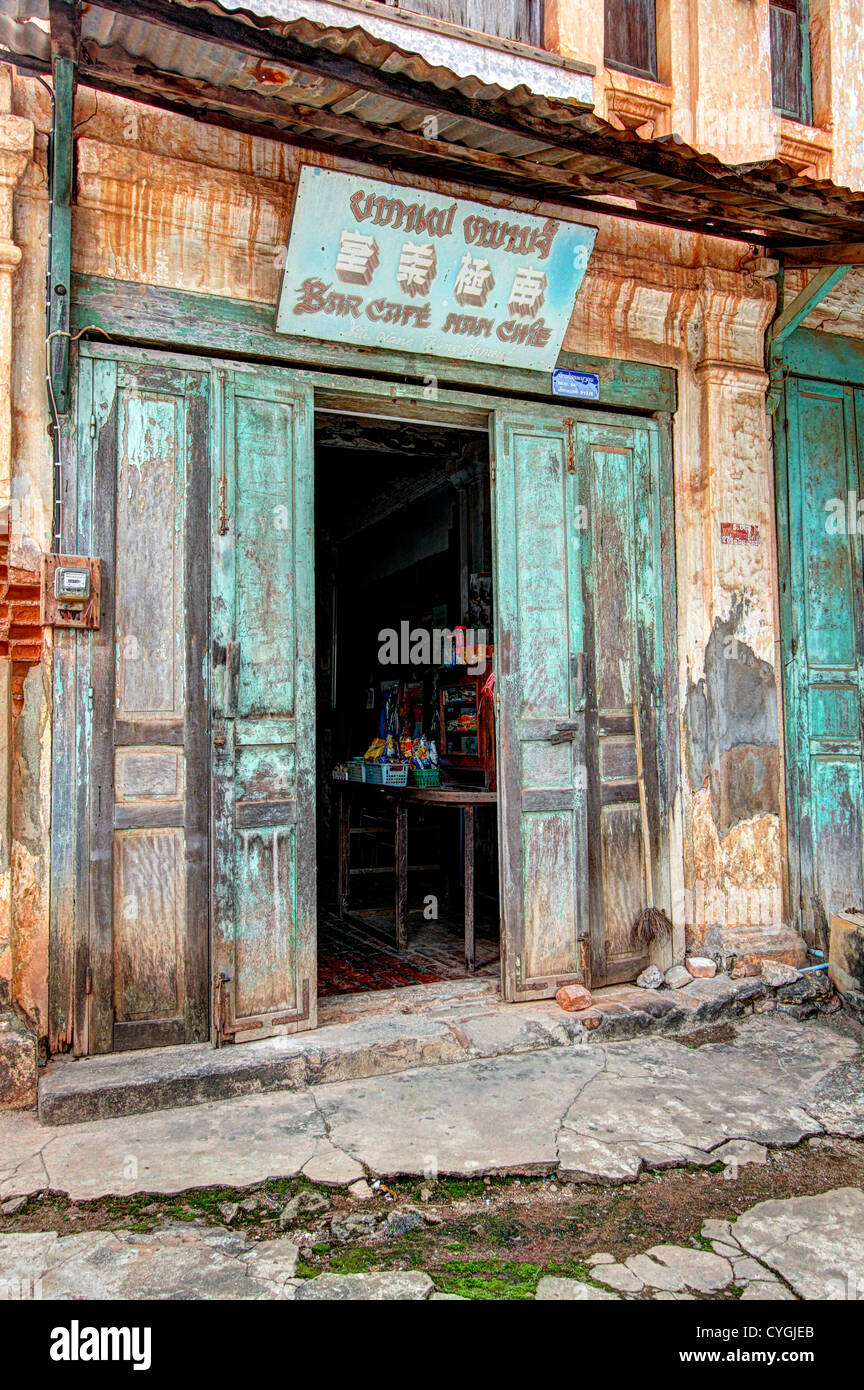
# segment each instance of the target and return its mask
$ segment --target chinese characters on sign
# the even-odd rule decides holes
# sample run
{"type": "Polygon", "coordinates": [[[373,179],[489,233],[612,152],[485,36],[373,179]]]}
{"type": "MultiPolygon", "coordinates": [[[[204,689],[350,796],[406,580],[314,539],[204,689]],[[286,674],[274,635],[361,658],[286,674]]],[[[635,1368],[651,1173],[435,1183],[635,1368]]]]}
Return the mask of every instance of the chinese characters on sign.
{"type": "Polygon", "coordinates": [[[583,278],[596,234],[595,228],[543,218],[308,166],[301,171],[276,319],[277,332],[359,344],[550,371],[557,359],[575,298],[583,278]]]}

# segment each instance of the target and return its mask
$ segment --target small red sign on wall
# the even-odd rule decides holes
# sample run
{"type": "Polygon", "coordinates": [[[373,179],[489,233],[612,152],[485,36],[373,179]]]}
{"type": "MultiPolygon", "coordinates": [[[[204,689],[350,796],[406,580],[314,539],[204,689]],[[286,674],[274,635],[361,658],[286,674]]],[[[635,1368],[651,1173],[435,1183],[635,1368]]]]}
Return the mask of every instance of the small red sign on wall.
{"type": "Polygon", "coordinates": [[[728,522],[721,522],[721,544],[756,545],[760,542],[759,526],[754,524],[743,524],[728,522]]]}

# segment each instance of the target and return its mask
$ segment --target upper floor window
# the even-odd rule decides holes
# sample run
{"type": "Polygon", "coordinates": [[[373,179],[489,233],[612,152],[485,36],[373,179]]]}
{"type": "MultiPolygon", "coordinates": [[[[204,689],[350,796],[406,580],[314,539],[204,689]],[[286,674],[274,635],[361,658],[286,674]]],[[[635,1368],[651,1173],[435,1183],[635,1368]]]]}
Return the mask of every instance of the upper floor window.
{"type": "Polygon", "coordinates": [[[806,124],[812,123],[812,110],[810,65],[809,0],[770,0],[770,40],[773,108],[781,114],[806,124]]]}
{"type": "Polygon", "coordinates": [[[656,0],[605,0],[605,62],[607,66],[656,81],[658,76],[657,63],[656,0]]]}
{"type": "Polygon", "coordinates": [[[488,35],[514,40],[542,48],[544,44],[544,0],[383,0],[387,4],[394,4],[399,8],[472,29],[488,35]]]}

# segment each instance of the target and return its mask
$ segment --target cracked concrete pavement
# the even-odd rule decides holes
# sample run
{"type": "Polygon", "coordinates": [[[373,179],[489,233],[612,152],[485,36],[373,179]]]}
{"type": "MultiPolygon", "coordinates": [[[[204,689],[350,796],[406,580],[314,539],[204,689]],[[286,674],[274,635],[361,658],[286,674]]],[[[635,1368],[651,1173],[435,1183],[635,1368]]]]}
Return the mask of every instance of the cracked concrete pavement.
{"type": "Polygon", "coordinates": [[[177,1193],[194,1187],[247,1185],[266,1179],[304,1174],[316,1182],[345,1185],[365,1173],[382,1177],[436,1172],[453,1175],[500,1172],[558,1172],[565,1178],[603,1182],[633,1179],[641,1168],[712,1162],[730,1140],[785,1146],[821,1132],[864,1138],[864,1069],[860,1044],[826,1023],[800,1023],[767,1013],[739,1021],[734,1039],[694,1048],[662,1036],[559,1048],[254,1095],[159,1112],[47,1127],[28,1112],[0,1114],[0,1198],[52,1189],[77,1200],[138,1192],[177,1193]]]}

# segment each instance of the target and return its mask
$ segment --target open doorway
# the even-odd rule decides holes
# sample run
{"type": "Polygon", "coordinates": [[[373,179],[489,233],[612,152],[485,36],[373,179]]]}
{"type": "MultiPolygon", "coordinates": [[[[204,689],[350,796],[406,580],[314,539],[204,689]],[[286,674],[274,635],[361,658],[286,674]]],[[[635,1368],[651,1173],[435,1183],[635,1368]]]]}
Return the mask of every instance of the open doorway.
{"type": "Polygon", "coordinates": [[[315,418],[318,958],[318,998],[449,981],[473,975],[497,978],[501,969],[494,713],[492,552],[488,434],[483,431],[319,409],[315,418]]]}

